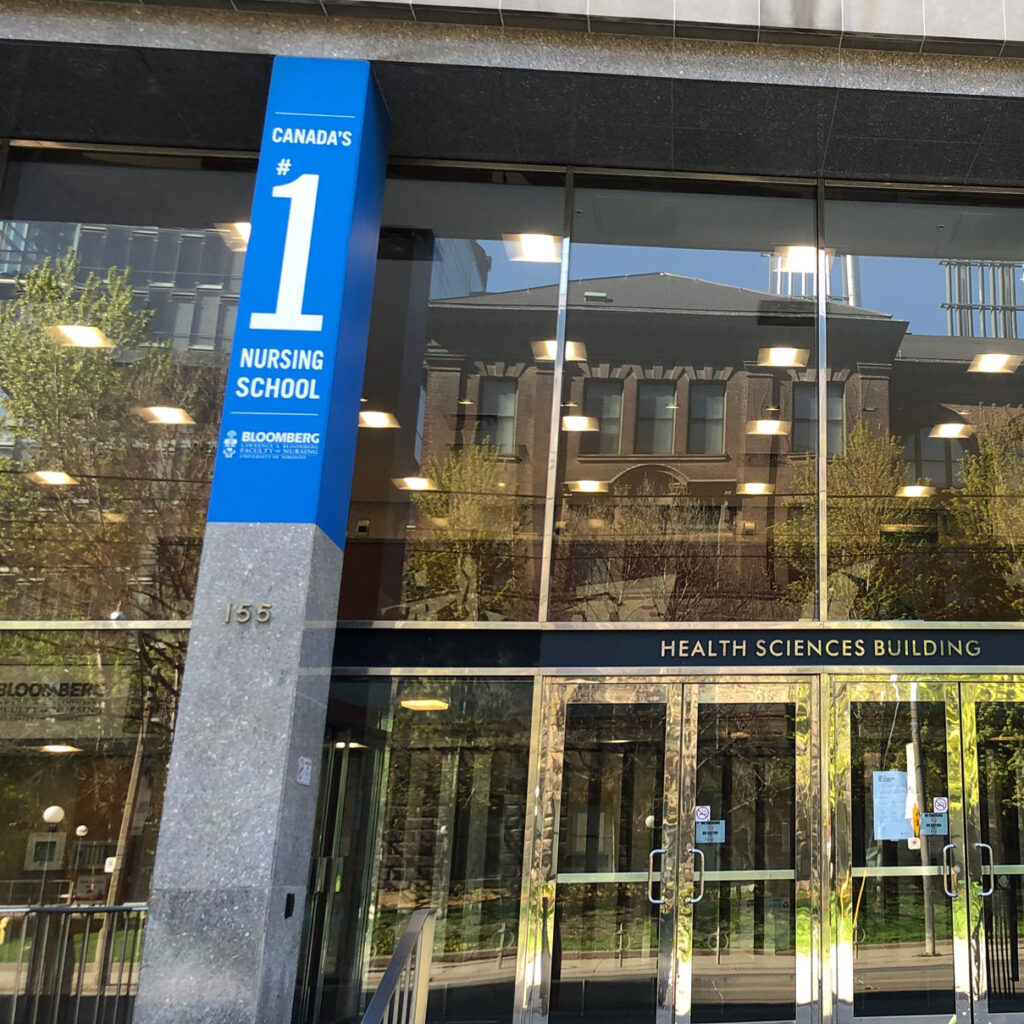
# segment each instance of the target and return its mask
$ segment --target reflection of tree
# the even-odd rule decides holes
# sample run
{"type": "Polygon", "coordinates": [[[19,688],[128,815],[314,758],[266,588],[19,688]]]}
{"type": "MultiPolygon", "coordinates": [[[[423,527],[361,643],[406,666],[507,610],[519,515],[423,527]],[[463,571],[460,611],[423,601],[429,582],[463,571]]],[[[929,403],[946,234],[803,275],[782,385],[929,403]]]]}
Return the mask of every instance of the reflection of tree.
{"type": "Polygon", "coordinates": [[[981,407],[975,417],[975,450],[965,452],[961,460],[960,485],[949,497],[951,524],[962,541],[960,555],[950,567],[951,579],[960,598],[949,610],[949,618],[967,617],[975,619],[1011,617],[1020,618],[1024,613],[1024,412],[1021,408],[981,407]]]}
{"type": "Polygon", "coordinates": [[[3,422],[12,453],[0,461],[0,500],[6,512],[0,524],[0,597],[9,618],[102,618],[119,606],[128,618],[187,616],[190,607],[215,446],[224,369],[186,365],[165,346],[151,341],[147,331],[153,312],[134,310],[128,272],[112,269],[104,281],[91,275],[76,285],[77,264],[71,259],[43,263],[19,283],[16,296],[0,307],[0,392],[3,396],[3,422]],[[64,347],[53,342],[46,329],[56,324],[83,324],[101,329],[116,344],[113,349],[64,347]],[[132,410],[153,405],[184,407],[199,425],[168,427],[148,424],[132,410]],[[77,481],[76,485],[45,487],[29,482],[24,473],[39,469],[62,469],[77,481]]]}
{"type": "MultiPolygon", "coordinates": [[[[843,452],[829,460],[827,498],[829,597],[830,616],[879,620],[915,617],[916,598],[924,591],[929,554],[922,542],[922,530],[928,527],[928,511],[896,495],[903,481],[902,445],[898,438],[877,432],[863,419],[849,432],[843,452]]],[[[809,526],[815,516],[816,464],[810,458],[797,468],[788,520],[776,527],[776,538],[793,566],[793,592],[805,607],[814,596],[815,533],[809,526]]]]}
{"type": "Polygon", "coordinates": [[[753,608],[766,583],[759,567],[737,550],[727,507],[687,493],[685,487],[674,483],[667,486],[645,479],[637,485],[619,482],[610,486],[609,494],[586,499],[568,499],[563,507],[564,524],[559,538],[552,587],[554,617],[570,619],[604,621],[690,621],[721,618],[725,610],[734,618],[758,617],[753,608]]]}
{"type": "Polygon", "coordinates": [[[512,491],[507,464],[494,446],[484,443],[451,450],[444,455],[426,458],[422,470],[434,489],[413,492],[412,499],[417,511],[415,538],[408,543],[405,567],[405,596],[409,618],[453,620],[507,619],[517,617],[527,574],[520,543],[522,503],[512,491]]]}
{"type": "MultiPolygon", "coordinates": [[[[907,618],[969,620],[1019,618],[1024,612],[1024,409],[980,406],[974,413],[974,437],[958,461],[957,485],[936,498],[907,499],[896,494],[906,478],[900,438],[874,432],[865,421],[859,421],[849,434],[844,452],[828,461],[828,559],[830,616],[878,620],[907,618]]],[[[810,498],[792,498],[787,521],[776,527],[776,536],[791,565],[793,594],[806,606],[813,594],[815,552],[812,529],[814,510],[810,498]]],[[[816,467],[811,459],[797,471],[795,491],[813,493],[816,467]]]]}

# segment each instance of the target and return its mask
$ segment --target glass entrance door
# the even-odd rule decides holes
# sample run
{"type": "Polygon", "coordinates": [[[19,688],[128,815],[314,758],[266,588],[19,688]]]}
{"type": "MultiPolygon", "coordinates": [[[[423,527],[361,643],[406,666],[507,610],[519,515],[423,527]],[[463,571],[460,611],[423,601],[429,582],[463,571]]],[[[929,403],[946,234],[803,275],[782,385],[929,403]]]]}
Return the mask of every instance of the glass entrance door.
{"type": "Polygon", "coordinates": [[[836,999],[838,1024],[884,1018],[926,1024],[944,1024],[955,1019],[968,1024],[1019,1024],[1024,1007],[1020,970],[1022,946],[1022,830],[1024,826],[1024,690],[1010,683],[891,679],[884,681],[836,680],[835,726],[836,852],[836,999]]]}
{"type": "Polygon", "coordinates": [[[968,905],[975,1024],[1019,1024],[1024,1018],[1024,980],[1020,974],[1024,951],[1024,751],[1024,690],[1019,683],[980,682],[960,684],[964,763],[965,846],[968,856],[969,885],[963,888],[968,905]]]}
{"type": "Polygon", "coordinates": [[[686,734],[688,754],[684,759],[682,841],[692,854],[683,864],[687,895],[680,912],[680,969],[676,995],[676,1020],[702,1024],[760,1021],[794,1021],[809,1024],[815,1007],[812,924],[817,918],[812,896],[812,849],[818,846],[810,812],[813,790],[810,688],[808,684],[762,683],[724,684],[708,681],[687,687],[686,734]]]}
{"type": "Polygon", "coordinates": [[[517,1020],[541,1024],[598,1019],[629,1024],[730,1024],[749,1021],[809,1021],[813,1002],[811,956],[811,803],[810,684],[713,682],[601,682],[548,680],[543,701],[535,819],[517,995],[517,1020]]]}

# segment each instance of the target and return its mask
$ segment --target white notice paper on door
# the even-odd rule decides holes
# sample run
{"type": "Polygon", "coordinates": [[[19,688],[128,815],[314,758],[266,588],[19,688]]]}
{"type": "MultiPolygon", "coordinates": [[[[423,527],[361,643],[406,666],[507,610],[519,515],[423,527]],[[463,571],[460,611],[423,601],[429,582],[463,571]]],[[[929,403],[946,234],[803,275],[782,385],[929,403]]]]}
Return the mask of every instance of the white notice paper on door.
{"type": "Polygon", "coordinates": [[[914,836],[912,820],[907,818],[908,776],[905,771],[874,771],[872,775],[873,797],[874,834],[875,840],[893,840],[908,839],[914,836]]]}

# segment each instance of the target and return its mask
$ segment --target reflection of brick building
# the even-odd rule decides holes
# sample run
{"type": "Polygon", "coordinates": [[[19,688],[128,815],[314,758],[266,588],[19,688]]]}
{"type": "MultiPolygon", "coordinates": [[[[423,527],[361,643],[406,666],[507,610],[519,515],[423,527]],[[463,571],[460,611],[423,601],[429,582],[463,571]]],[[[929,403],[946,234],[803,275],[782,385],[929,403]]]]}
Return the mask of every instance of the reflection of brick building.
{"type": "MultiPolygon", "coordinates": [[[[813,364],[813,301],[660,273],[575,281],[570,283],[567,334],[570,341],[562,402],[562,420],[560,469],[564,495],[556,523],[556,558],[571,562],[556,587],[555,610],[560,617],[728,617],[743,587],[747,600],[766,603],[762,617],[793,617],[800,609],[783,610],[788,570],[776,555],[773,535],[792,495],[807,492],[814,475],[809,461],[816,447],[816,375],[813,364]],[[805,350],[794,366],[771,367],[757,363],[762,350],[787,347],[805,350]],[[680,605],[680,576],[696,571],[701,575],[701,608],[680,605]],[[609,604],[608,580],[618,572],[633,579],[609,604]],[[724,591],[717,602],[708,596],[716,589],[724,591]]],[[[538,359],[537,339],[546,339],[558,288],[551,287],[469,296],[432,303],[425,383],[424,449],[490,440],[510,459],[519,495],[540,495],[545,489],[551,362],[538,359]]],[[[830,373],[829,408],[830,450],[840,450],[848,416],[871,407],[876,428],[887,429],[889,365],[907,324],[839,303],[830,305],[832,335],[857,338],[858,361],[830,373]]]]}

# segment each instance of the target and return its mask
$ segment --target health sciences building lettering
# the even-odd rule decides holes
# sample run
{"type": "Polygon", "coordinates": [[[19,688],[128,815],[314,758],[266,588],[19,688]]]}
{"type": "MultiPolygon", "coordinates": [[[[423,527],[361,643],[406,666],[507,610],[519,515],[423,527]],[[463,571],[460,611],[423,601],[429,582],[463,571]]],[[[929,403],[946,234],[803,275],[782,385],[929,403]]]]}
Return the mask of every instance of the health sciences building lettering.
{"type": "Polygon", "coordinates": [[[660,660],[721,660],[731,662],[755,659],[759,662],[783,664],[810,659],[830,660],[903,661],[942,659],[980,660],[985,656],[981,639],[958,637],[937,637],[933,638],[893,636],[889,637],[758,637],[752,639],[699,635],[660,640],[660,660]]]}

